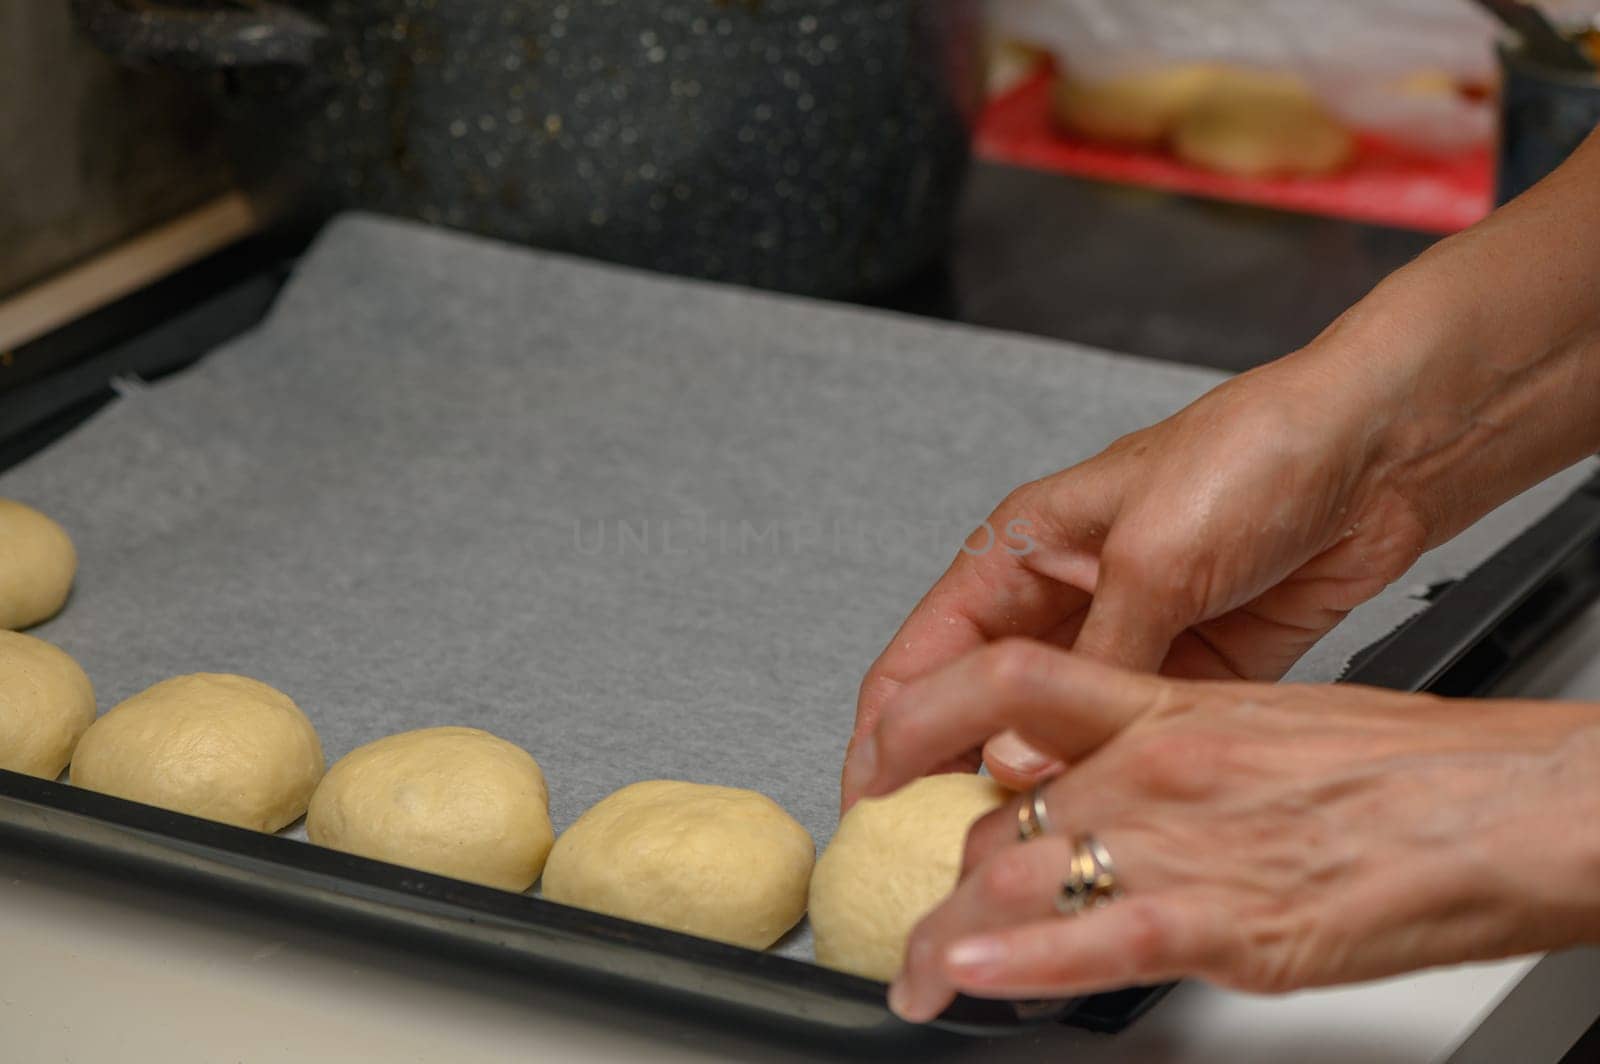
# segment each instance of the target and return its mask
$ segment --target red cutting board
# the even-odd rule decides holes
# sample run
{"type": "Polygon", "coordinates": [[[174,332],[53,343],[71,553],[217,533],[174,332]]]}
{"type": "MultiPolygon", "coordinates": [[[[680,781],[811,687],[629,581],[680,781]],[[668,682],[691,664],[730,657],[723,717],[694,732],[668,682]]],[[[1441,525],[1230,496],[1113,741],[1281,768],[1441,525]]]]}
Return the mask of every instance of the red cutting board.
{"type": "Polygon", "coordinates": [[[1051,116],[1050,87],[1053,74],[1045,70],[991,101],[981,116],[975,140],[979,155],[991,160],[1077,176],[1301,212],[1439,233],[1455,232],[1481,220],[1492,208],[1494,163],[1487,145],[1443,157],[1410,152],[1392,141],[1369,134],[1358,134],[1356,160],[1346,171],[1326,177],[1251,179],[1222,176],[1182,163],[1165,153],[1092,143],[1058,129],[1051,116]]]}

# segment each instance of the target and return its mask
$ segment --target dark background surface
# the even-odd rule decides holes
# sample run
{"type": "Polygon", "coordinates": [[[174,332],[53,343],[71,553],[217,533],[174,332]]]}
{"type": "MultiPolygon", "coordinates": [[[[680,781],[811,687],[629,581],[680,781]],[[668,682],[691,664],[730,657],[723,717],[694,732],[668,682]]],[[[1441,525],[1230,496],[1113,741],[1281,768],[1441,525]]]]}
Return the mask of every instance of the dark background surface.
{"type": "Polygon", "coordinates": [[[975,166],[949,262],[912,288],[883,300],[886,306],[1158,358],[1238,371],[1288,353],[1315,336],[1383,278],[1434,243],[1434,236],[1115,186],[993,164],[975,166]]]}
{"type": "Polygon", "coordinates": [[[213,116],[192,79],[171,72],[120,66],[76,34],[67,0],[0,0],[0,239],[0,298],[184,212],[229,188],[231,178],[213,116]]]}

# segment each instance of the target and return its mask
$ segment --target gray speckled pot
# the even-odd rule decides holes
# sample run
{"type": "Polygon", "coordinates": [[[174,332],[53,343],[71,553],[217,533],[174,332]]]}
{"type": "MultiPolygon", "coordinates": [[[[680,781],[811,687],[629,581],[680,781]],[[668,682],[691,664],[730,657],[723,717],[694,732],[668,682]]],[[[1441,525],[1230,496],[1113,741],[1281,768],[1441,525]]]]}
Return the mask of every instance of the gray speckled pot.
{"type": "Polygon", "coordinates": [[[75,0],[81,23],[102,46],[131,60],[221,69],[219,98],[231,116],[240,168],[263,194],[324,210],[356,205],[514,240],[667,271],[826,296],[859,296],[892,287],[937,257],[946,240],[967,159],[967,119],[979,93],[978,24],[982,0],[305,0],[293,7],[240,0],[75,0]]]}

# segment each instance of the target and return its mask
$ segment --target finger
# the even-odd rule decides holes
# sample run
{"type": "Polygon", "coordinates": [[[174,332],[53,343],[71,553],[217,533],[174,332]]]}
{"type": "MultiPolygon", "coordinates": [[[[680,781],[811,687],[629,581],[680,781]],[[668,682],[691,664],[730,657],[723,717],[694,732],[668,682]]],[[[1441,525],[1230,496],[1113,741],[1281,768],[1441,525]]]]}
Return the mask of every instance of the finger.
{"type": "Polygon", "coordinates": [[[960,879],[965,880],[994,855],[1008,848],[1031,841],[1074,839],[1078,832],[1075,823],[1056,816],[1055,810],[1061,803],[1052,799],[1051,792],[1061,786],[1059,779],[1055,784],[1044,786],[1040,801],[1044,808],[1046,834],[1033,840],[1025,840],[1021,838],[1022,808],[1033,801],[1032,789],[1018,795],[999,808],[981,817],[969,828],[964,845],[960,879]]]}
{"type": "MultiPolygon", "coordinates": [[[[1022,791],[1063,772],[1067,765],[1039,749],[1012,730],[990,739],[982,750],[982,761],[996,781],[1008,789],[1022,791]]],[[[1045,637],[1045,641],[1055,646],[1069,649],[1076,641],[1087,614],[1087,608],[1074,612],[1045,637]]]]}
{"type": "Polygon", "coordinates": [[[944,955],[950,943],[971,936],[1043,919],[1055,914],[1054,899],[1072,860],[1072,845],[1066,838],[1048,837],[1027,845],[1014,845],[994,855],[980,870],[957,886],[950,896],[920,922],[908,938],[903,969],[896,981],[900,996],[927,1003],[933,1015],[942,1010],[956,991],[945,970],[944,955]]]}
{"type": "MultiPolygon", "coordinates": [[[[1076,917],[1048,919],[985,933],[950,943],[943,952],[945,983],[957,991],[985,998],[1044,998],[1067,997],[1166,982],[1190,976],[1208,977],[1227,970],[1240,951],[1233,924],[1213,906],[1187,900],[1180,894],[1130,895],[1076,917]]],[[[907,1000],[912,1015],[922,1016],[934,995],[907,1000]]]]}
{"type": "Polygon", "coordinates": [[[960,879],[964,881],[991,856],[1003,848],[1020,842],[1019,827],[1019,811],[1021,803],[1031,800],[1031,794],[1026,793],[974,821],[968,831],[964,845],[960,875],[960,879]]]}
{"type": "MultiPolygon", "coordinates": [[[[1107,773],[1115,770],[1094,771],[1099,762],[1092,759],[1083,767],[1077,768],[1043,786],[1040,796],[1046,834],[1041,838],[1074,840],[1092,832],[1104,842],[1106,824],[1123,824],[1131,813],[1148,804],[1147,800],[1128,791],[1119,775],[1107,779],[1107,773]]],[[[1034,800],[1031,789],[975,821],[967,833],[963,852],[961,878],[965,879],[998,852],[1023,842],[1020,836],[1021,808],[1034,800]]],[[[1168,877],[1147,874],[1155,869],[1156,863],[1141,859],[1141,884],[1165,886],[1168,877]]]]}
{"type": "Polygon", "coordinates": [[[855,727],[841,786],[842,807],[848,808],[858,796],[850,766],[859,738],[872,730],[882,708],[913,680],[981,646],[1009,636],[1045,634],[1087,606],[1095,562],[1093,556],[1058,542],[1058,528],[1039,503],[1046,482],[1037,482],[1015,490],[968,540],[945,574],[921,600],[865,676],[859,692],[855,727]]]}
{"type": "Polygon", "coordinates": [[[928,772],[931,768],[1011,727],[1068,763],[1091,752],[1160,702],[1170,682],[1094,663],[1068,652],[1023,640],[1007,640],[967,656],[932,675],[910,684],[882,711],[877,728],[860,742],[852,770],[858,774],[857,793],[864,796],[884,795],[928,772]]]}

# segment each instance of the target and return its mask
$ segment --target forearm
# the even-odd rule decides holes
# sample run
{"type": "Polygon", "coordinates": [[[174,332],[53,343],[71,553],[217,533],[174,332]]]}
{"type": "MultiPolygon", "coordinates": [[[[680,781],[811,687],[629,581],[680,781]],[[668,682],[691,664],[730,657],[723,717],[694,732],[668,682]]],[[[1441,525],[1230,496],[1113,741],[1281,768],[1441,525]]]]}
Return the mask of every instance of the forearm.
{"type": "Polygon", "coordinates": [[[1393,276],[1284,367],[1312,377],[1323,395],[1345,393],[1361,422],[1371,470],[1412,503],[1428,532],[1429,546],[1445,541],[1503,501],[1600,448],[1600,140],[1593,136],[1566,165],[1534,190],[1481,224],[1442,243],[1393,276]]]}

